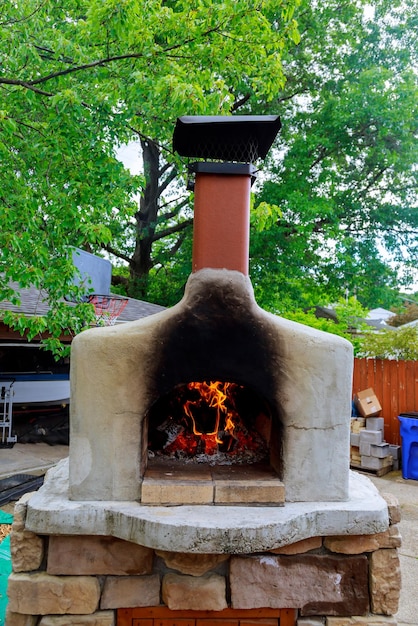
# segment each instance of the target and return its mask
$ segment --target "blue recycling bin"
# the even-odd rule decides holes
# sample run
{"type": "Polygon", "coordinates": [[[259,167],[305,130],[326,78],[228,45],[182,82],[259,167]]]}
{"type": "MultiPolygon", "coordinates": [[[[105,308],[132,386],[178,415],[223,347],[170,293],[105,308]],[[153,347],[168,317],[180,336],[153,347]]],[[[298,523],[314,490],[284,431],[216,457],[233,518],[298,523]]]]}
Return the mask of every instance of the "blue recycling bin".
{"type": "Polygon", "coordinates": [[[400,433],[402,440],[402,477],[405,479],[409,479],[418,480],[418,413],[411,413],[409,414],[402,414],[398,416],[400,423],[400,433]]]}

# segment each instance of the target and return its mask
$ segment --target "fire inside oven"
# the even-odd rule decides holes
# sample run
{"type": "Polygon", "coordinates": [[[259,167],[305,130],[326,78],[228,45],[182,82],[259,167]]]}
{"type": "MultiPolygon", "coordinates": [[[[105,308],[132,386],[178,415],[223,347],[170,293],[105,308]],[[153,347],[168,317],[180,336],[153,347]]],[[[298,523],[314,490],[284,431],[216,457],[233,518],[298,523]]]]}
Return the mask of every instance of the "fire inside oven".
{"type": "Polygon", "coordinates": [[[149,413],[148,442],[148,457],[153,458],[177,460],[187,463],[206,463],[210,465],[250,464],[268,462],[271,421],[269,407],[259,394],[247,386],[235,382],[208,380],[206,381],[194,381],[177,386],[154,404],[149,413]]]}

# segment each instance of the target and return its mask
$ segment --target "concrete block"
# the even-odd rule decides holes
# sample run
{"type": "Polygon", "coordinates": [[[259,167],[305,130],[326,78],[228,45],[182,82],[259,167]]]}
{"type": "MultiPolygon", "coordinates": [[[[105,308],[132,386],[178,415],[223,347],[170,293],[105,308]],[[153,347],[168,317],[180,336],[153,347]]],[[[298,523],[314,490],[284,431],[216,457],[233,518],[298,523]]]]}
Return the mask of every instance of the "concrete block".
{"type": "Polygon", "coordinates": [[[386,457],[390,454],[389,451],[389,444],[385,443],[380,443],[382,444],[371,444],[370,449],[371,447],[370,456],[376,457],[382,459],[386,457]]]}
{"type": "Polygon", "coordinates": [[[351,432],[350,435],[350,445],[352,446],[359,447],[360,443],[360,434],[358,433],[351,432]]]}
{"type": "Polygon", "coordinates": [[[394,461],[397,460],[399,461],[401,457],[401,447],[402,446],[389,444],[389,454],[392,456],[394,461]]]}
{"type": "Polygon", "coordinates": [[[371,456],[371,444],[369,443],[360,443],[359,450],[360,456],[371,456]]]}
{"type": "Polygon", "coordinates": [[[360,432],[360,444],[364,443],[375,444],[379,444],[383,442],[383,432],[379,430],[369,430],[365,429],[360,432]]]}
{"type": "MultiPolygon", "coordinates": [[[[350,472],[350,498],[346,501],[334,501],[301,503],[289,501],[282,508],[264,506],[238,507],[208,506],[204,516],[200,507],[173,506],[165,509],[141,506],[136,502],[125,503],[120,507],[114,504],[110,507],[108,502],[68,502],[68,459],[50,469],[43,487],[32,495],[28,515],[28,523],[33,532],[51,535],[56,534],[73,534],[75,528],[82,535],[108,535],[110,531],[119,538],[139,544],[149,543],[156,549],[179,552],[210,553],[236,553],[261,552],[306,538],[306,528],[310,535],[344,534],[347,527],[355,527],[357,534],[381,532],[387,528],[387,505],[369,479],[357,472],[350,472]]],[[[324,482],[328,478],[324,470],[324,482]]],[[[345,460],[348,467],[346,449],[345,460]]]]}
{"type": "Polygon", "coordinates": [[[369,430],[373,430],[377,431],[378,430],[382,431],[383,434],[384,430],[384,418],[380,417],[370,417],[366,419],[366,429],[369,430]]]}
{"type": "Polygon", "coordinates": [[[367,456],[363,455],[365,456],[361,456],[361,467],[367,469],[378,470],[388,466],[392,465],[392,457],[388,456],[382,459],[377,457],[367,456]]]}

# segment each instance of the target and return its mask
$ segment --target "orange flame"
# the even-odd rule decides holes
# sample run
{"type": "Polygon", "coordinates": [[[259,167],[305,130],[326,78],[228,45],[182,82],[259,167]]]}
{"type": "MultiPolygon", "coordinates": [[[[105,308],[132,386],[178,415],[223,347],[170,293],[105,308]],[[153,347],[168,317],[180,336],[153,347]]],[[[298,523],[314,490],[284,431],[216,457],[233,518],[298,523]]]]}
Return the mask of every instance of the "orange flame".
{"type": "MultiPolygon", "coordinates": [[[[228,462],[251,463],[265,458],[267,452],[266,443],[257,429],[251,407],[246,408],[246,398],[251,398],[244,386],[233,382],[206,381],[202,382],[190,382],[174,389],[170,398],[170,416],[162,425],[162,432],[166,428],[167,441],[160,449],[156,448],[156,453],[173,458],[186,458],[200,463],[207,456],[216,457],[218,463],[228,462]]],[[[259,415],[263,415],[262,406],[259,415]]]]}
{"type": "Polygon", "coordinates": [[[192,423],[193,433],[198,436],[204,436],[206,440],[213,438],[212,442],[214,445],[223,443],[219,436],[220,427],[222,423],[222,431],[231,436],[235,428],[234,417],[237,412],[227,407],[227,400],[231,398],[230,391],[238,385],[229,382],[211,381],[209,382],[191,382],[186,385],[189,390],[196,390],[199,394],[198,400],[187,400],[184,404],[184,410],[186,415],[190,418],[192,423]],[[216,410],[216,417],[214,430],[210,432],[206,432],[200,431],[197,427],[193,411],[200,408],[204,404],[216,410]]]}

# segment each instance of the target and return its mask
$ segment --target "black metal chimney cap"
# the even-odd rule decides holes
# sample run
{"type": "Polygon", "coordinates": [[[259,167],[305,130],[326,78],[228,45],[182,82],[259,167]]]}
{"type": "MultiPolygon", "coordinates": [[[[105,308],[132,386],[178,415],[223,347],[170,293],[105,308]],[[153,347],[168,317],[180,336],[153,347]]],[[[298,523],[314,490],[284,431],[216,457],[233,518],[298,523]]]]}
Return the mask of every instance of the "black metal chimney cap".
{"type": "Polygon", "coordinates": [[[261,158],[265,158],[281,126],[280,116],[266,115],[264,116],[184,116],[177,119],[173,137],[173,149],[181,156],[187,157],[249,163],[261,158]]]}

